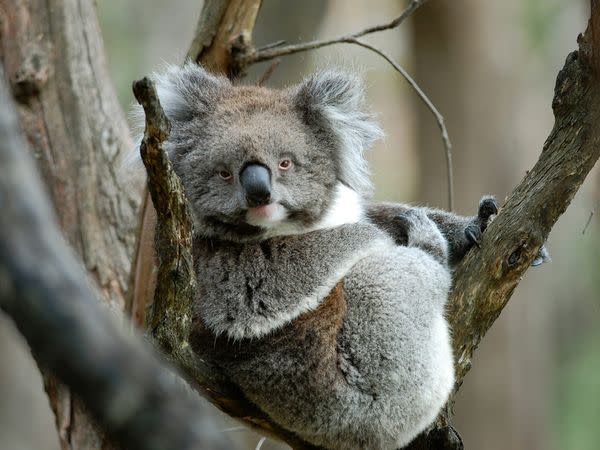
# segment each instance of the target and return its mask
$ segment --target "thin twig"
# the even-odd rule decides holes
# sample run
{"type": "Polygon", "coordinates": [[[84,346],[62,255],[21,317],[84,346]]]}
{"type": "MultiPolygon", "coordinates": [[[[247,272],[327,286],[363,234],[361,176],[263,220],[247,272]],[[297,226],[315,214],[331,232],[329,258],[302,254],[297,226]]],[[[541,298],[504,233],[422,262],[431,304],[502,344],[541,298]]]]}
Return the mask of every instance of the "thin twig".
{"type": "Polygon", "coordinates": [[[277,57],[319,48],[340,43],[347,42],[351,39],[356,39],[366,35],[386,30],[394,29],[404,22],[412,13],[428,0],[412,0],[399,16],[390,22],[369,27],[357,32],[326,40],[316,40],[304,43],[290,45],[282,47],[278,45],[275,46],[269,45],[257,50],[253,53],[244,56],[245,60],[244,65],[273,59],[277,57]]]}
{"type": "Polygon", "coordinates": [[[273,48],[280,47],[286,44],[288,42],[285,40],[280,40],[265,45],[255,50],[258,52],[262,52],[273,48]]]}
{"type": "Polygon", "coordinates": [[[591,222],[594,215],[594,211],[591,211],[588,219],[586,223],[582,232],[582,235],[586,235],[585,234],[591,222]]]}
{"type": "Polygon", "coordinates": [[[262,446],[266,440],[267,439],[266,437],[262,437],[258,442],[255,448],[255,450],[261,450],[262,446]]]}
{"type": "Polygon", "coordinates": [[[258,87],[259,86],[264,86],[265,83],[269,80],[276,69],[280,64],[281,63],[281,59],[276,59],[272,61],[272,62],[257,82],[258,87]]]}
{"type": "Polygon", "coordinates": [[[388,62],[402,75],[414,90],[426,106],[433,114],[440,130],[445,151],[447,171],[448,205],[450,211],[453,211],[454,207],[453,173],[452,158],[452,145],[445,125],[445,121],[442,115],[412,77],[406,71],[406,70],[393,60],[388,54],[374,46],[358,39],[352,38],[342,42],[355,44],[372,51],[384,58],[388,62]]]}

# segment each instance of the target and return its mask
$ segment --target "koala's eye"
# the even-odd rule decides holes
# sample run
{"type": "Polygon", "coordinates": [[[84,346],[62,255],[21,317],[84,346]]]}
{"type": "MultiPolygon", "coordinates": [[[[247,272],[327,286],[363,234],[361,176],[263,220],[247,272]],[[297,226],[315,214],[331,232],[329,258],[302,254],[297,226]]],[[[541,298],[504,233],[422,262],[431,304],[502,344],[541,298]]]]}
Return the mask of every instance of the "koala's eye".
{"type": "Polygon", "coordinates": [[[279,162],[279,169],[283,171],[286,171],[290,169],[292,165],[292,163],[290,159],[284,159],[279,162]]]}
{"type": "Polygon", "coordinates": [[[224,180],[231,180],[232,176],[231,172],[230,172],[226,170],[220,170],[218,173],[219,176],[224,180]]]}

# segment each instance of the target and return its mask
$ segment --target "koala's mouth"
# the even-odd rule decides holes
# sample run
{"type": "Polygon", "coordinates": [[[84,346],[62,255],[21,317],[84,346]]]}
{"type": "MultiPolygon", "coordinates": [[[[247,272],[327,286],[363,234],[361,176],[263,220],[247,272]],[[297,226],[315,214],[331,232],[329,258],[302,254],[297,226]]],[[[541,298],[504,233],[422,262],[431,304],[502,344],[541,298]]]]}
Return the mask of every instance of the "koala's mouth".
{"type": "Polygon", "coordinates": [[[271,228],[279,224],[288,217],[287,209],[281,204],[277,202],[274,202],[269,204],[255,207],[248,207],[246,214],[246,222],[251,225],[263,228],[271,228]]]}

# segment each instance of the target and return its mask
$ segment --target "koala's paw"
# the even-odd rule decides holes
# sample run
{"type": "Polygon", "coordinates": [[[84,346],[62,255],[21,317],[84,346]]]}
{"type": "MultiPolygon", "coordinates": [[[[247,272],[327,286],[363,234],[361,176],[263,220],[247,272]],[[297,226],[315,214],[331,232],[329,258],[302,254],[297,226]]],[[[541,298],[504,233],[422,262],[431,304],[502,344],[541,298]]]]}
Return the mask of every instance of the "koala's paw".
{"type": "MultiPolygon", "coordinates": [[[[478,213],[465,229],[465,235],[470,245],[480,247],[480,240],[484,231],[497,215],[498,211],[498,205],[494,197],[489,195],[487,195],[482,197],[479,203],[478,213]]],[[[549,253],[545,245],[542,245],[532,263],[531,266],[536,267],[551,260],[549,253]]]]}
{"type": "Polygon", "coordinates": [[[545,245],[542,245],[533,261],[532,260],[531,266],[534,267],[540,266],[542,264],[551,261],[550,255],[545,245]]]}
{"type": "Polygon", "coordinates": [[[498,213],[498,205],[496,200],[493,196],[487,195],[482,197],[479,203],[478,213],[465,229],[465,235],[471,246],[475,245],[480,248],[480,241],[484,231],[498,213]]]}

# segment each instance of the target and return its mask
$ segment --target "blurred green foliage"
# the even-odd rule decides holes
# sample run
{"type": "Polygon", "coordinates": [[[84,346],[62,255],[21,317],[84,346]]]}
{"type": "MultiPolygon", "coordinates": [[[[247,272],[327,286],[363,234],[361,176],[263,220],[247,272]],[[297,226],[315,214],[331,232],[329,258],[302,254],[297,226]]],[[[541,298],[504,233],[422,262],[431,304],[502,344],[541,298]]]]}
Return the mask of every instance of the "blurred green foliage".
{"type": "Polygon", "coordinates": [[[543,57],[548,57],[553,54],[552,49],[552,43],[555,36],[553,33],[557,26],[561,14],[568,5],[568,1],[562,0],[526,0],[522,2],[521,20],[533,53],[536,53],[543,57]]]}
{"type": "Polygon", "coordinates": [[[567,324],[557,346],[558,352],[557,397],[555,405],[555,428],[560,449],[569,450],[597,450],[600,446],[600,327],[600,278],[597,273],[600,266],[600,227],[593,223],[586,232],[586,236],[574,240],[577,250],[577,259],[573,262],[579,269],[581,277],[590,286],[575,286],[571,288],[572,296],[569,300],[581,304],[569,312],[572,317],[557,317],[560,325],[567,324]],[[587,299],[588,305],[580,305],[587,302],[578,294],[583,291],[592,292],[597,294],[587,299]]]}

